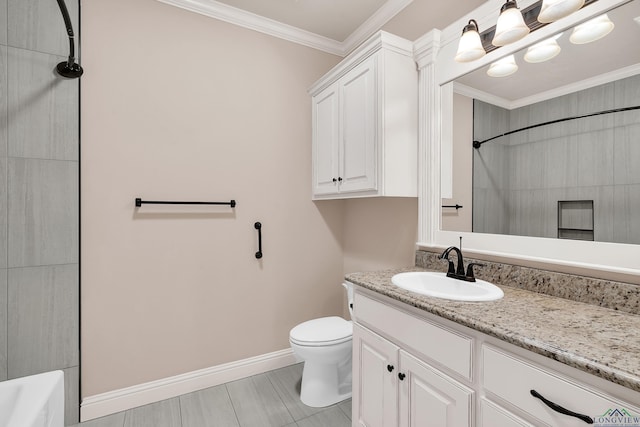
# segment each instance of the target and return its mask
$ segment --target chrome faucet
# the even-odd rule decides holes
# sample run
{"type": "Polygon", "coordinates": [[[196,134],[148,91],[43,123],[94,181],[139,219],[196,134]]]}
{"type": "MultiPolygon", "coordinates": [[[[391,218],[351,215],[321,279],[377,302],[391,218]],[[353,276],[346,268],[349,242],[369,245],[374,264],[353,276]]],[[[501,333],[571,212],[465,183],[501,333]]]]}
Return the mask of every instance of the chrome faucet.
{"type": "Polygon", "coordinates": [[[464,262],[462,253],[460,249],[454,246],[451,246],[444,251],[439,257],[439,259],[443,259],[448,262],[448,266],[447,277],[448,277],[471,282],[475,282],[473,267],[476,266],[484,266],[484,264],[470,262],[465,273],[464,262]],[[449,260],[449,255],[452,250],[455,251],[457,258],[457,267],[455,267],[453,261],[449,260]]]}

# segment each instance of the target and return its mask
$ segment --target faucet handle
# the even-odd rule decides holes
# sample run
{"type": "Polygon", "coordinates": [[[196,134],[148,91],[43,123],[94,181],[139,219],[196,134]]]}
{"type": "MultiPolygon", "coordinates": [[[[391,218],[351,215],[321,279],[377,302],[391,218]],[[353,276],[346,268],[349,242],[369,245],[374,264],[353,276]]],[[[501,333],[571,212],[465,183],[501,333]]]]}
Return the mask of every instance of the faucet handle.
{"type": "Polygon", "coordinates": [[[466,277],[469,278],[473,278],[475,279],[473,268],[474,266],[483,267],[487,265],[485,264],[471,262],[473,263],[469,263],[467,267],[466,277]]]}
{"type": "Polygon", "coordinates": [[[455,274],[455,266],[453,262],[447,258],[440,258],[444,261],[447,261],[448,263],[448,270],[447,274],[455,274]]]}

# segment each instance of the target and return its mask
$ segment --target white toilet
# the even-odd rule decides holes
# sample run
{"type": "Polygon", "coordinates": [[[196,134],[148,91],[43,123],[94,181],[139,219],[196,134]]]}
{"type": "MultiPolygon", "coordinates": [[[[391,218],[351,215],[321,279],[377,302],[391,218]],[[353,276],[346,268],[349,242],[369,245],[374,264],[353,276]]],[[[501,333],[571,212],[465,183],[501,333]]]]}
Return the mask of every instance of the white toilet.
{"type": "MultiPolygon", "coordinates": [[[[313,407],[324,407],[334,404],[351,397],[352,369],[352,322],[336,316],[332,316],[310,320],[296,326],[290,332],[290,344],[294,354],[300,359],[304,360],[304,364],[301,388],[301,400],[305,405],[313,407]]],[[[352,312],[353,292],[351,283],[342,283],[347,290],[350,315],[352,312]]]]}

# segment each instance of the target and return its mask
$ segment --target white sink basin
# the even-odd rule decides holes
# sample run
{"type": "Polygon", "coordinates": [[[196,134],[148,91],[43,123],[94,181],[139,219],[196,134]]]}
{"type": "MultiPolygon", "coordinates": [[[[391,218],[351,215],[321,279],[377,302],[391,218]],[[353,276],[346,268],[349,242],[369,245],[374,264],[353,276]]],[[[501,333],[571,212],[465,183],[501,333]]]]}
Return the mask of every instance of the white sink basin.
{"type": "Polygon", "coordinates": [[[481,301],[491,301],[501,299],[504,295],[503,291],[498,287],[488,282],[477,279],[474,283],[447,277],[446,273],[432,272],[407,272],[394,275],[392,278],[392,283],[399,287],[422,295],[451,300],[476,302],[481,301]]]}
{"type": "Polygon", "coordinates": [[[7,427],[64,427],[64,380],[62,371],[53,371],[45,373],[0,382],[0,426],[7,427]]]}

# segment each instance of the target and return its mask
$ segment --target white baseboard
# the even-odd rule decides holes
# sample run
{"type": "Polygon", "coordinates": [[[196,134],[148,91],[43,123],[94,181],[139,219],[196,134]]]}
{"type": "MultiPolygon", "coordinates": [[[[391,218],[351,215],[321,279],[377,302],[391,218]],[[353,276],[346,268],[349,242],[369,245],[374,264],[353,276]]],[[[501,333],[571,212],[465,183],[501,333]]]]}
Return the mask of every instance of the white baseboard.
{"type": "Polygon", "coordinates": [[[80,420],[85,421],[101,417],[136,407],[156,402],[207,388],[297,363],[291,349],[283,350],[195,371],[95,395],[82,398],[80,420]]]}

